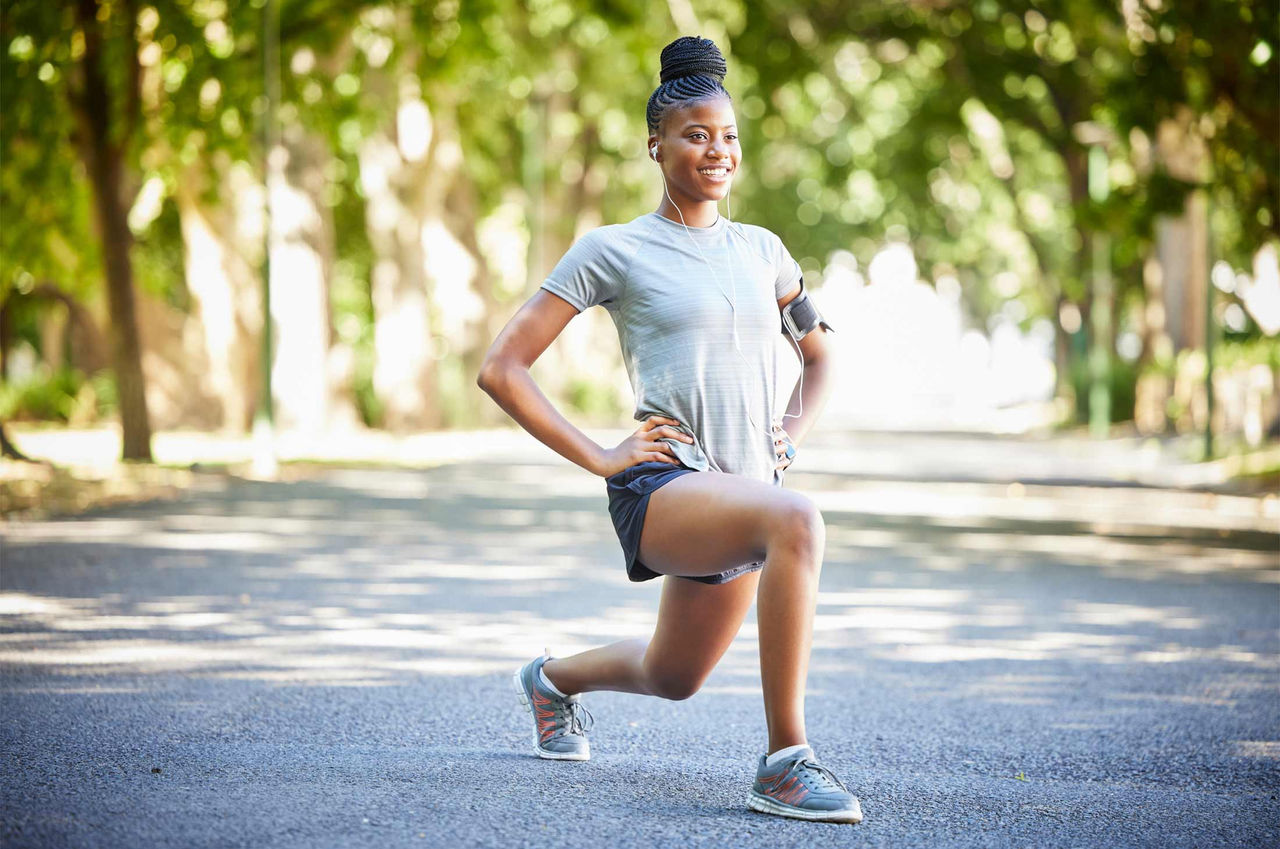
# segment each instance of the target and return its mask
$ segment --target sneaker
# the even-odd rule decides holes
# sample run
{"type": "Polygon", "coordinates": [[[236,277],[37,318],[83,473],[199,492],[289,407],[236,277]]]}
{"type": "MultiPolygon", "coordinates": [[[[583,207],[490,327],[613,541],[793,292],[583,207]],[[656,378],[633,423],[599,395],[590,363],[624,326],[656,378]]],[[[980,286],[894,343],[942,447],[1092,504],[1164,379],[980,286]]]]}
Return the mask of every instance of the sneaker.
{"type": "Polygon", "coordinates": [[[562,697],[544,685],[539,674],[543,665],[552,658],[546,653],[518,669],[513,676],[513,683],[519,700],[534,717],[533,739],[536,755],[546,759],[587,761],[591,755],[586,733],[592,727],[593,719],[577,695],[562,697]]]}
{"type": "Polygon", "coordinates": [[[766,757],[761,755],[756,778],[746,802],[753,811],[813,821],[859,823],[863,819],[859,801],[830,769],[818,763],[811,748],[805,748],[771,767],[766,766],[766,757]]]}

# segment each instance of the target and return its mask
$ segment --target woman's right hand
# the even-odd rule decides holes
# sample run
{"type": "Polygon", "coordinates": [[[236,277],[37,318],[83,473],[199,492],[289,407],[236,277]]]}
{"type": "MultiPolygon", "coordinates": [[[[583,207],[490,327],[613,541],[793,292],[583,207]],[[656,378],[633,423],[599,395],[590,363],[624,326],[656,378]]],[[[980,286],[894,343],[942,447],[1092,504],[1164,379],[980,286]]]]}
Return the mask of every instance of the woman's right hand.
{"type": "Polygon", "coordinates": [[[680,461],[675,457],[672,445],[659,439],[670,438],[690,444],[694,442],[693,437],[677,429],[680,424],[677,420],[655,415],[647,417],[638,429],[629,437],[613,449],[604,449],[599,471],[602,477],[609,477],[627,468],[645,462],[658,461],[678,465],[680,461]]]}

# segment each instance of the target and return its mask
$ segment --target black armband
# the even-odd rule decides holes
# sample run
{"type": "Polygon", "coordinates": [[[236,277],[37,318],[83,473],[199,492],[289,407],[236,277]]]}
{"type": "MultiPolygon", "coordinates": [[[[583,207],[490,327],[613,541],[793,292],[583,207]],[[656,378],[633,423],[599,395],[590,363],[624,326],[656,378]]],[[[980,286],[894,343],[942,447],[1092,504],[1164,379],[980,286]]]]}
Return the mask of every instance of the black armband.
{"type": "Polygon", "coordinates": [[[816,328],[820,327],[829,332],[834,332],[833,328],[824,320],[804,289],[803,277],[800,281],[801,289],[800,294],[786,305],[781,311],[783,332],[789,334],[797,342],[816,328]]]}

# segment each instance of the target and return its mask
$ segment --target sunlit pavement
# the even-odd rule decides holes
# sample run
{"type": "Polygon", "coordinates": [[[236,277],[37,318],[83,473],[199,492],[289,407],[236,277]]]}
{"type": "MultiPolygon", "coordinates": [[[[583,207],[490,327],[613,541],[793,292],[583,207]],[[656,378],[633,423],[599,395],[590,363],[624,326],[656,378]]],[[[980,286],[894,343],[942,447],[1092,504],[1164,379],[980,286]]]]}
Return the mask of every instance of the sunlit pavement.
{"type": "Polygon", "coordinates": [[[651,631],[659,585],[626,582],[598,480],[516,436],[456,440],[431,469],[322,469],[303,482],[271,483],[202,475],[184,500],[100,511],[78,519],[4,524],[0,585],[3,770],[0,838],[6,848],[25,846],[962,846],[1275,846],[1280,839],[1280,511],[1278,500],[1172,488],[1181,467],[1125,446],[985,437],[831,433],[814,436],[786,483],[821,505],[829,530],[810,676],[808,729],[819,754],[859,792],[867,820],[857,827],[794,823],[747,812],[743,802],[764,737],[753,618],[700,694],[682,703],[600,692],[585,698],[596,719],[589,764],[541,762],[530,755],[528,720],[509,691],[509,671],[547,645],[556,655],[651,631]]]}

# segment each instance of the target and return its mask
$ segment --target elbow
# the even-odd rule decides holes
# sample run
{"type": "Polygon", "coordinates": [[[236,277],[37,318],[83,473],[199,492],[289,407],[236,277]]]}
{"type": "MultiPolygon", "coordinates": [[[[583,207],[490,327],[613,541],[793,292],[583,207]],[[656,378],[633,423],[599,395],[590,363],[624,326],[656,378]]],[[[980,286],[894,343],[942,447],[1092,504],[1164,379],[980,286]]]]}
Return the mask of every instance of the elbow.
{"type": "Polygon", "coordinates": [[[476,382],[478,387],[491,396],[504,381],[507,369],[507,365],[504,361],[486,358],[479,371],[476,382]]]}
{"type": "Polygon", "coordinates": [[[487,359],[480,369],[477,376],[476,385],[487,394],[491,394],[491,389],[496,379],[496,375],[493,367],[487,359]]]}

